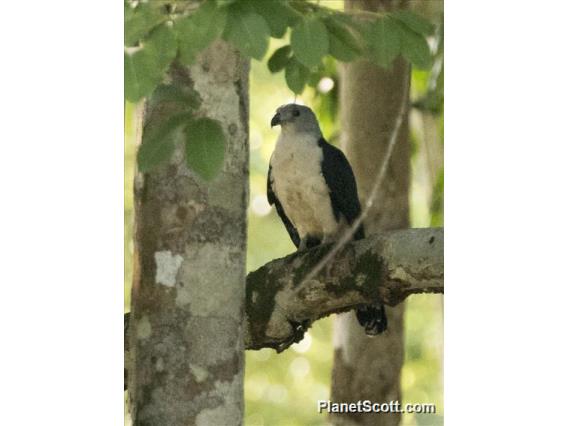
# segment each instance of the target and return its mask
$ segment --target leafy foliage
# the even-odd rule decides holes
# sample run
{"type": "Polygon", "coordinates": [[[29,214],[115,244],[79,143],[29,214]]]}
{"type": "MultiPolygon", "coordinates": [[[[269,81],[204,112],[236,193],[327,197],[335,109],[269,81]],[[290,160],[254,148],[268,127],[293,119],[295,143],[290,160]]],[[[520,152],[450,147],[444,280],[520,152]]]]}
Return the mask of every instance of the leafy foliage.
{"type": "Polygon", "coordinates": [[[201,101],[197,93],[185,87],[181,88],[172,84],[160,84],[153,93],[150,106],[174,104],[177,108],[167,108],[177,112],[163,118],[156,125],[147,125],[143,132],[142,142],[138,151],[137,158],[138,167],[141,172],[147,172],[155,168],[170,158],[178,142],[185,143],[186,165],[205,180],[211,180],[215,177],[222,167],[226,142],[224,133],[220,122],[209,118],[195,118],[195,110],[199,108],[201,101]]]}
{"type": "Polygon", "coordinates": [[[200,106],[201,102],[199,94],[194,90],[187,87],[188,86],[181,87],[170,84],[162,84],[157,87],[152,96],[152,102],[156,104],[167,102],[174,103],[178,106],[189,110],[196,109],[200,106]]]}
{"type": "Polygon", "coordinates": [[[394,20],[389,17],[385,17],[380,19],[370,28],[369,35],[371,50],[373,54],[372,59],[381,66],[386,67],[401,53],[401,31],[394,20]]]}
{"type": "Polygon", "coordinates": [[[399,10],[392,13],[392,17],[407,26],[411,30],[419,34],[427,36],[434,34],[434,28],[433,24],[421,17],[407,10],[399,10]]]}
{"type": "Polygon", "coordinates": [[[291,45],[298,60],[307,67],[310,68],[317,66],[328,52],[329,46],[329,42],[326,28],[322,21],[316,18],[308,18],[303,21],[292,29],[291,38],[291,45]]]}
{"type": "Polygon", "coordinates": [[[227,14],[225,8],[217,8],[214,2],[208,1],[203,4],[192,14],[181,18],[176,21],[176,34],[179,45],[179,56],[182,63],[189,65],[194,62],[199,52],[208,46],[212,42],[221,35],[226,22],[227,14]]]}
{"type": "Polygon", "coordinates": [[[175,141],[179,129],[191,119],[191,115],[186,113],[174,115],[155,128],[151,129],[144,129],[142,142],[137,155],[138,166],[141,172],[146,172],[152,169],[162,162],[169,159],[175,148],[175,141]]]}
{"type": "Polygon", "coordinates": [[[427,111],[435,115],[438,115],[443,112],[444,98],[444,60],[443,56],[444,52],[444,46],[443,24],[437,27],[434,37],[434,47],[433,64],[431,68],[427,82],[426,92],[423,96],[413,103],[413,107],[423,111],[427,111]]]}
{"type": "Polygon", "coordinates": [[[170,26],[166,24],[161,24],[160,26],[152,30],[141,46],[128,49],[124,53],[125,97],[130,101],[137,102],[153,90],[161,81],[171,62],[175,56],[177,49],[175,37],[170,26]]]}
{"type": "Polygon", "coordinates": [[[208,118],[202,118],[191,122],[186,128],[186,143],[185,145],[187,165],[205,180],[212,180],[222,168],[225,149],[225,137],[221,126],[219,122],[208,118]]]}
{"type": "Polygon", "coordinates": [[[275,73],[280,71],[284,69],[290,60],[292,56],[292,50],[290,45],[286,45],[281,47],[275,51],[268,61],[267,65],[271,73],[275,73]]]}
{"type": "MultiPolygon", "coordinates": [[[[397,57],[402,56],[418,68],[429,68],[432,61],[430,49],[426,39],[434,33],[434,27],[430,22],[407,10],[397,11],[391,14],[367,12],[364,17],[335,10],[303,0],[288,1],[284,0],[259,1],[255,0],[207,0],[192,2],[184,0],[158,1],[143,1],[125,0],[125,98],[134,103],[150,95],[162,82],[172,62],[176,59],[188,66],[195,62],[200,52],[221,36],[236,47],[244,56],[261,60],[267,52],[270,37],[283,38],[290,29],[290,44],[277,50],[268,61],[268,67],[272,74],[284,70],[286,85],[296,94],[300,94],[307,85],[316,86],[325,58],[330,57],[346,62],[367,58],[388,69],[397,57]]],[[[174,137],[180,125],[188,135],[186,147],[188,165],[205,179],[214,178],[214,171],[221,169],[224,138],[220,125],[212,120],[203,119],[183,124],[171,116],[169,121],[154,131],[158,134],[145,137],[138,159],[140,170],[148,170],[171,156],[174,137]],[[207,166],[203,161],[204,157],[212,164],[207,166]],[[192,131],[201,132],[194,137],[192,131]]],[[[188,111],[198,107],[186,98],[188,111]]],[[[172,90],[161,86],[160,91],[172,90]]]]}
{"type": "Polygon", "coordinates": [[[124,40],[125,46],[134,46],[147,34],[156,26],[166,20],[166,17],[157,10],[157,9],[146,3],[142,3],[135,8],[131,7],[128,3],[125,3],[124,10],[125,23],[124,28],[124,40]]]}
{"type": "Polygon", "coordinates": [[[231,12],[228,19],[224,34],[224,38],[236,46],[242,54],[260,60],[264,55],[268,47],[270,33],[270,29],[264,18],[253,10],[248,8],[241,7],[238,4],[230,7],[231,12]]]}
{"type": "Polygon", "coordinates": [[[285,78],[288,86],[294,93],[298,94],[302,92],[310,76],[310,72],[308,68],[307,68],[294,57],[292,57],[286,66],[285,71],[285,78]]]}
{"type": "Polygon", "coordinates": [[[269,1],[254,1],[252,4],[257,12],[264,18],[270,28],[270,33],[273,38],[281,38],[286,34],[287,28],[297,21],[297,17],[293,12],[293,11],[286,3],[269,1]]]}
{"type": "Polygon", "coordinates": [[[431,62],[431,53],[425,37],[433,35],[434,27],[430,22],[407,10],[396,11],[391,14],[381,14],[368,12],[364,19],[301,0],[293,1],[277,0],[265,1],[243,0],[204,0],[197,8],[187,7],[188,2],[179,0],[168,2],[133,2],[125,0],[125,46],[132,47],[125,56],[126,99],[135,102],[148,95],[159,84],[169,65],[177,55],[182,63],[189,65],[193,63],[200,52],[221,36],[235,46],[243,55],[259,60],[265,55],[270,37],[282,38],[290,28],[291,35],[290,49],[273,56],[269,62],[271,72],[286,70],[286,80],[290,89],[296,93],[302,90],[309,78],[305,77],[305,69],[310,73],[316,72],[324,57],[328,54],[338,60],[348,62],[365,56],[384,67],[388,67],[400,54],[418,68],[428,68],[431,62]],[[291,62],[292,57],[305,68],[297,67],[297,62],[291,62]]]}
{"type": "Polygon", "coordinates": [[[329,54],[340,61],[349,62],[354,60],[361,55],[363,49],[362,44],[355,36],[352,29],[346,24],[339,20],[329,18],[324,21],[328,30],[329,44],[329,54]]]}
{"type": "Polygon", "coordinates": [[[403,32],[403,37],[401,37],[401,54],[410,62],[420,69],[426,69],[430,67],[431,63],[431,56],[430,49],[424,37],[412,31],[407,30],[403,32]]]}
{"type": "Polygon", "coordinates": [[[141,172],[148,172],[169,159],[174,152],[176,143],[181,139],[185,142],[186,165],[202,178],[208,181],[214,179],[223,166],[226,141],[220,122],[209,118],[194,119],[193,112],[186,112],[173,115],[152,129],[144,129],[142,142],[138,151],[137,158],[138,167],[141,172]]]}

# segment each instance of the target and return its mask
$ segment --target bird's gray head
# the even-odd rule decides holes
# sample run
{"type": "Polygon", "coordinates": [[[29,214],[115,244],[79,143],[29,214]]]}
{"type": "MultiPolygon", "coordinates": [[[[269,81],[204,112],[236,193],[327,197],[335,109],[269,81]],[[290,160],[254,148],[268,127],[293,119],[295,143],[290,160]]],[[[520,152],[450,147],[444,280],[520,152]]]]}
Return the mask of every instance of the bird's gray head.
{"type": "Polygon", "coordinates": [[[280,125],[284,133],[311,133],[321,135],[321,131],[316,117],[312,110],[306,106],[294,104],[287,104],[278,108],[276,113],[271,121],[271,127],[278,125],[280,125]]]}

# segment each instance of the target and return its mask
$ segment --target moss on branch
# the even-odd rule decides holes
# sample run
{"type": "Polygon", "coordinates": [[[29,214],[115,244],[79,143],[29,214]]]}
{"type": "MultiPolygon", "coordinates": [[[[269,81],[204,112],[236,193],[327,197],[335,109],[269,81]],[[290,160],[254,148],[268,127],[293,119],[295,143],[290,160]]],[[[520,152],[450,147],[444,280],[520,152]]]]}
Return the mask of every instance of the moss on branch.
{"type": "Polygon", "coordinates": [[[245,344],[247,349],[260,349],[264,347],[273,347],[281,352],[299,338],[298,323],[304,327],[325,316],[346,311],[365,304],[380,302],[393,306],[401,302],[412,293],[444,293],[443,250],[443,228],[425,228],[387,232],[349,243],[340,250],[331,262],[311,277],[310,272],[326,254],[332,245],[322,246],[277,259],[248,274],[247,279],[245,333],[245,344]]]}

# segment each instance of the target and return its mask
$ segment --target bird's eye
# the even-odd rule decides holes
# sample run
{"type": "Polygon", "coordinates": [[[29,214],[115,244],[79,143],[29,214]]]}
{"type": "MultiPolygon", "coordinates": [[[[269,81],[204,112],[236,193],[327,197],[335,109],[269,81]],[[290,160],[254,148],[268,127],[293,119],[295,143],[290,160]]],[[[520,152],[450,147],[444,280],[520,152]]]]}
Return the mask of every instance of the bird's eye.
{"type": "Polygon", "coordinates": [[[293,110],[293,116],[297,117],[298,116],[300,115],[300,111],[298,110],[293,110]]]}

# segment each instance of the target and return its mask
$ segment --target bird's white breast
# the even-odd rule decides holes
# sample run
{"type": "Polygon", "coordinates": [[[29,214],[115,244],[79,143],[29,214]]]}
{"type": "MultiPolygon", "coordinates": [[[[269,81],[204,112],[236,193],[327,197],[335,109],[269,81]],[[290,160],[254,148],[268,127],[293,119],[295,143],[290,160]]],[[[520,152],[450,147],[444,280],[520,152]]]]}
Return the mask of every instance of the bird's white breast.
{"type": "Polygon", "coordinates": [[[338,224],[334,217],[328,187],[322,174],[321,167],[323,156],[323,151],[318,145],[316,137],[304,134],[285,135],[281,134],[271,159],[272,173],[272,187],[287,216],[297,229],[301,239],[307,235],[324,237],[337,233],[338,224]]]}

